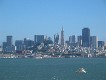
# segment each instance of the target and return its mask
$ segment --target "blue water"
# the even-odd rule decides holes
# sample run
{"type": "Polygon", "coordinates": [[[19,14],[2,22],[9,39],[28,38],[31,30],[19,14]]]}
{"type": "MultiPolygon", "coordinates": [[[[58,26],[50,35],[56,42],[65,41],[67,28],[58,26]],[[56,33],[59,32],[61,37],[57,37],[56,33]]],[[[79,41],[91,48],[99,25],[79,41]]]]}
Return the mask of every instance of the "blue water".
{"type": "Polygon", "coordinates": [[[53,58],[55,59],[0,59],[0,80],[106,80],[106,58],[59,58],[61,59],[57,58],[53,58]],[[82,67],[86,69],[87,73],[85,74],[81,74],[74,72],[79,68],[82,67]]]}

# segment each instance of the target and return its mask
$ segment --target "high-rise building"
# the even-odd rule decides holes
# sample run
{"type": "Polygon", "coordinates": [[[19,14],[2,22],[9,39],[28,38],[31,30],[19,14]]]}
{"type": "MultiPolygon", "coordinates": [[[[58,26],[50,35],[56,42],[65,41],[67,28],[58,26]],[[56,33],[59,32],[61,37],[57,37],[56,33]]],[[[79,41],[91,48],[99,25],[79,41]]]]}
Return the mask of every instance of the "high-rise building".
{"type": "Polygon", "coordinates": [[[16,51],[20,51],[24,50],[24,41],[22,40],[17,40],[15,41],[16,51]]]}
{"type": "Polygon", "coordinates": [[[69,37],[69,43],[70,47],[76,47],[76,36],[74,35],[70,36],[69,37]]]}
{"type": "Polygon", "coordinates": [[[12,36],[7,36],[7,46],[12,46],[13,44],[12,36]]]}
{"type": "Polygon", "coordinates": [[[44,35],[35,35],[34,37],[34,41],[35,45],[36,43],[41,44],[44,40],[44,35]]]}
{"type": "Polygon", "coordinates": [[[97,36],[90,36],[90,45],[92,49],[97,49],[98,47],[98,45],[97,36]]]}
{"type": "Polygon", "coordinates": [[[58,44],[59,42],[59,34],[55,34],[54,37],[54,44],[58,44]]]}
{"type": "Polygon", "coordinates": [[[63,28],[62,26],[61,37],[61,45],[64,46],[64,33],[63,28]]]}
{"type": "Polygon", "coordinates": [[[82,36],[77,36],[77,42],[78,46],[82,46],[82,36]]]}
{"type": "Polygon", "coordinates": [[[12,38],[14,38],[12,36],[7,36],[6,40],[8,41],[4,42],[3,43],[3,51],[9,53],[14,53],[15,51],[15,45],[14,47],[13,42],[12,38]]]}
{"type": "Polygon", "coordinates": [[[29,39],[30,38],[24,38],[24,44],[26,49],[27,49],[33,46],[34,45],[34,41],[29,39]]]}
{"type": "Polygon", "coordinates": [[[3,42],[3,52],[6,52],[7,42],[3,42]]]}
{"type": "Polygon", "coordinates": [[[90,29],[88,28],[83,28],[82,31],[82,47],[90,47],[90,29]]]}
{"type": "Polygon", "coordinates": [[[73,36],[69,36],[69,42],[71,43],[75,43],[76,41],[75,35],[71,35],[73,36]]]}
{"type": "Polygon", "coordinates": [[[14,45],[10,46],[7,46],[6,48],[6,52],[9,53],[14,53],[15,51],[16,50],[14,45]]]}

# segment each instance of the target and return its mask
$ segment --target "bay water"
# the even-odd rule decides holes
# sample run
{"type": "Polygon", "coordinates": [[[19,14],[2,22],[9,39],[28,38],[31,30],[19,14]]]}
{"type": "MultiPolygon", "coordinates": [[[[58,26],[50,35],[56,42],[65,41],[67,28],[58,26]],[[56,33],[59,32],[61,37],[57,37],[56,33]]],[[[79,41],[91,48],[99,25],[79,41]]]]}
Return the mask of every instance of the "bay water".
{"type": "Polygon", "coordinates": [[[57,58],[41,59],[36,59],[33,58],[29,59],[0,59],[0,80],[106,80],[106,58],[57,58]],[[82,67],[88,72],[86,73],[76,73],[76,69],[77,71],[79,67],[80,68],[82,67]]]}

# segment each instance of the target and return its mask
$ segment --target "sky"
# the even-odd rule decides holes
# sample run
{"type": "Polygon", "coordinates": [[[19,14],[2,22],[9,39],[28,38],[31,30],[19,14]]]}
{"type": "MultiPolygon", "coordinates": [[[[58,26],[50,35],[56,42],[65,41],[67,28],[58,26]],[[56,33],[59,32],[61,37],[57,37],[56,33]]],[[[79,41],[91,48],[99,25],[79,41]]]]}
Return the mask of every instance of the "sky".
{"type": "Polygon", "coordinates": [[[72,35],[76,35],[77,36],[82,34],[82,30],[84,27],[88,27],[90,28],[91,36],[97,36],[99,40],[103,40],[106,41],[106,0],[0,0],[0,44],[5,41],[6,41],[6,36],[11,35],[13,36],[13,40],[22,40],[25,38],[29,38],[33,40],[34,40],[34,34],[43,35],[41,34],[52,37],[52,40],[54,35],[54,34],[59,33],[60,35],[62,27],[63,25],[64,31],[65,40],[68,40],[68,37],[72,35]]]}

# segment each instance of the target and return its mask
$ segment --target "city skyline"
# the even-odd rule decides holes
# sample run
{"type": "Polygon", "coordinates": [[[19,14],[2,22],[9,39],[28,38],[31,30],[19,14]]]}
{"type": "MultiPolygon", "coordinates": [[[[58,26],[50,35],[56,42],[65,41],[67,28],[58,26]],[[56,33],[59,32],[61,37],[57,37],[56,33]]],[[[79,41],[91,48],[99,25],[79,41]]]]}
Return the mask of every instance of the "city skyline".
{"type": "Polygon", "coordinates": [[[34,44],[37,43],[43,43],[44,40],[48,40],[48,39],[52,40],[55,45],[55,43],[57,44],[66,45],[64,44],[68,42],[67,41],[70,43],[77,43],[77,42],[82,44],[82,47],[90,47],[91,43],[89,42],[95,43],[93,42],[95,41],[92,42],[93,39],[94,41],[94,39],[98,41],[98,42],[101,41],[106,42],[102,40],[97,39],[99,38],[99,37],[95,35],[91,35],[90,32],[91,34],[90,30],[91,32],[90,28],[86,27],[82,29],[82,34],[80,35],[74,35],[76,34],[68,36],[68,38],[66,41],[64,35],[64,29],[62,25],[62,27],[59,35],[58,33],[53,35],[55,36],[52,38],[51,36],[38,34],[33,35],[33,39],[31,39],[27,37],[23,37],[23,39],[14,39],[14,36],[10,35],[5,36],[6,39],[1,43],[4,44],[2,43],[7,42],[7,44],[12,45],[16,44],[15,43],[15,41],[24,41],[28,40],[29,42],[29,40],[34,42],[34,44]]]}
{"type": "Polygon", "coordinates": [[[99,51],[102,51],[103,53],[106,52],[105,50],[106,48],[106,43],[103,41],[99,41],[97,37],[98,36],[94,36],[90,35],[90,29],[88,28],[83,28],[82,31],[82,35],[78,36],[72,35],[73,36],[69,36],[69,40],[65,41],[64,40],[64,30],[62,26],[61,32],[60,39],[58,34],[54,34],[54,40],[51,39],[51,38],[44,35],[34,35],[34,40],[28,39],[30,38],[25,38],[22,40],[15,40],[15,45],[13,42],[13,36],[6,36],[6,42],[3,42],[3,45],[1,47],[1,52],[6,53],[31,53],[38,52],[39,54],[39,52],[43,53],[41,52],[46,53],[58,53],[56,52],[71,54],[69,53],[74,53],[74,55],[81,56],[80,52],[81,53],[92,53],[91,57],[92,55],[93,57],[93,53],[95,53],[99,51]]]}
{"type": "Polygon", "coordinates": [[[6,36],[11,35],[14,37],[13,40],[23,40],[23,38],[27,38],[27,37],[33,40],[34,39],[33,36],[37,34],[40,35],[46,35],[52,37],[53,40],[53,35],[57,33],[60,35],[61,33],[61,28],[63,24],[65,41],[69,39],[67,38],[71,35],[76,35],[78,36],[82,34],[81,32],[82,28],[87,27],[89,27],[91,31],[91,35],[94,36],[98,36],[99,40],[101,40],[106,41],[106,36],[105,38],[106,31],[105,33],[106,27],[106,1],[104,0],[98,0],[94,1],[90,0],[89,1],[85,0],[64,0],[58,1],[44,0],[46,1],[40,0],[30,0],[32,1],[26,0],[5,0],[1,0],[0,3],[0,40],[0,44],[6,40],[6,36]]]}
{"type": "MultiPolygon", "coordinates": [[[[68,41],[73,43],[73,41],[75,42],[80,41],[78,40],[79,38],[77,38],[81,36],[82,37],[82,33],[85,34],[86,33],[86,30],[85,30],[85,33],[83,33],[83,29],[89,29],[90,32],[91,33],[91,31],[89,27],[85,27],[81,29],[82,30],[80,35],[72,34],[73,35],[67,36],[67,39],[66,39],[66,35],[64,35],[64,33],[65,32],[63,26],[61,27],[60,33],[57,32],[58,37],[59,36],[59,42],[58,42],[59,44],[64,44],[65,43],[65,41],[68,41]],[[70,40],[70,39],[73,39],[73,40],[70,40]],[[71,38],[71,37],[73,37],[71,38]],[[61,42],[63,42],[61,43],[61,42]]],[[[34,36],[32,38],[29,38],[29,37],[23,37],[22,39],[15,39],[14,37],[16,36],[13,36],[13,35],[7,35],[5,36],[5,40],[1,42],[1,44],[0,45],[2,45],[3,44],[3,42],[9,41],[7,39],[9,39],[7,37],[10,37],[10,39],[12,39],[12,42],[11,42],[14,45],[16,40],[17,41],[17,40],[24,40],[25,39],[31,40],[35,42],[35,36],[41,36],[39,37],[40,40],[40,37],[42,37],[42,38],[46,39],[46,38],[49,38],[50,37],[54,43],[54,35],[56,35],[56,33],[51,36],[45,35],[44,34],[35,34],[35,35],[30,35],[30,36],[34,36]],[[12,37],[12,38],[11,37],[12,37]]],[[[93,36],[96,36],[98,41],[103,41],[103,40],[100,40],[98,36],[90,34],[89,36],[89,38],[93,36]]],[[[88,36],[88,35],[85,35],[85,36],[88,36]]],[[[104,41],[104,42],[106,42],[104,41]]],[[[39,40],[38,41],[39,41],[39,40]]]]}

